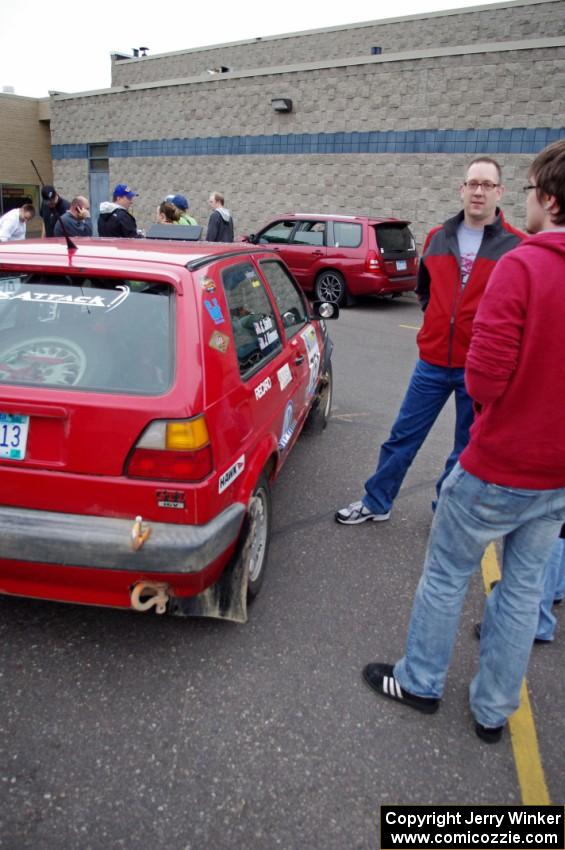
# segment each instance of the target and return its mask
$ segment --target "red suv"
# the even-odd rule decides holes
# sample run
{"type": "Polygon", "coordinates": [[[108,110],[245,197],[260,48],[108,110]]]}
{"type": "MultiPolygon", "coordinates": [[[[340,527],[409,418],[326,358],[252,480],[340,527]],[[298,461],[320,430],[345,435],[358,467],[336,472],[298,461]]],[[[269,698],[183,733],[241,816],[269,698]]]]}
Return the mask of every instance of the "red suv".
{"type": "MultiPolygon", "coordinates": [[[[271,526],[270,488],[304,425],[320,431],[329,417],[332,387],[331,346],[323,320],[317,319],[283,263],[272,251],[244,245],[153,243],[149,240],[77,240],[75,245],[54,239],[3,244],[0,252],[0,593],[179,614],[203,614],[245,621],[247,596],[256,596],[263,580],[271,526]]],[[[333,305],[321,305],[317,313],[338,315],[333,305]]]]}
{"type": "Polygon", "coordinates": [[[305,292],[314,292],[318,299],[342,305],[351,297],[362,295],[396,295],[415,290],[418,265],[418,257],[415,240],[408,226],[409,221],[369,217],[294,213],[281,216],[247,238],[251,243],[269,245],[280,254],[305,292]]]}

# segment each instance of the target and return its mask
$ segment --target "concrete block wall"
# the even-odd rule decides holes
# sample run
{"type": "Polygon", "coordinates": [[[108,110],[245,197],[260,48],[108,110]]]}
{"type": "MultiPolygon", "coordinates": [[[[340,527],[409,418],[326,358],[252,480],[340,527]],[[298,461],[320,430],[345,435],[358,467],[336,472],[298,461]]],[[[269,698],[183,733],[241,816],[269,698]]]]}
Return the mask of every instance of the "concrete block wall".
{"type": "MultiPolygon", "coordinates": [[[[191,211],[200,224],[206,225],[209,213],[207,199],[211,191],[217,189],[225,193],[226,203],[233,213],[237,235],[249,234],[279,214],[298,211],[392,216],[411,220],[417,241],[422,243],[428,230],[459,210],[459,188],[466,164],[472,159],[472,155],[416,155],[361,154],[357,155],[200,157],[190,158],[134,158],[126,162],[113,160],[110,175],[111,186],[125,179],[141,194],[135,202],[134,212],[139,226],[147,228],[155,221],[155,207],[170,191],[179,191],[190,197],[191,211]]],[[[521,191],[532,155],[496,155],[503,168],[506,191],[503,206],[508,218],[519,227],[524,224],[524,198],[521,191]]],[[[85,170],[72,161],[57,162],[57,184],[64,196],[70,198],[77,192],[85,191],[85,170]]]]}
{"type": "MultiPolygon", "coordinates": [[[[562,126],[565,84],[565,47],[527,51],[437,57],[378,65],[366,65],[198,83],[54,101],[53,142],[95,142],[142,137],[160,139],[244,134],[438,128],[465,128],[562,126]],[[277,116],[270,107],[270,96],[291,94],[297,107],[291,115],[277,116]]],[[[289,155],[252,156],[118,157],[111,159],[110,185],[125,180],[141,192],[135,208],[141,225],[151,224],[156,204],[172,189],[190,196],[194,214],[202,223],[208,218],[206,199],[213,188],[223,191],[235,217],[238,233],[249,232],[276,213],[298,209],[395,215],[413,220],[418,240],[451,209],[456,209],[461,167],[472,156],[405,154],[289,155]]],[[[85,160],[60,160],[55,162],[56,183],[67,196],[87,189],[87,164],[85,160]]],[[[523,183],[524,164],[532,158],[509,155],[498,157],[508,162],[508,209],[521,208],[516,189],[523,183]]]]}
{"type": "MultiPolygon", "coordinates": [[[[384,54],[452,45],[463,45],[555,36],[559,34],[559,21],[565,20],[565,0],[523,0],[519,2],[400,18],[259,39],[130,60],[112,61],[112,86],[122,86],[206,74],[207,69],[224,65],[235,71],[357,56],[369,55],[373,46],[380,46],[384,54]]],[[[293,19],[293,26],[300,31],[300,19],[293,19]]]]}
{"type": "Polygon", "coordinates": [[[359,65],[198,82],[57,100],[53,101],[52,144],[105,142],[132,139],[166,139],[266,134],[310,133],[375,130],[561,126],[565,112],[565,46],[527,50],[440,56],[378,64],[359,65]],[[271,97],[292,97],[293,113],[280,115],[272,112],[271,97]]]}

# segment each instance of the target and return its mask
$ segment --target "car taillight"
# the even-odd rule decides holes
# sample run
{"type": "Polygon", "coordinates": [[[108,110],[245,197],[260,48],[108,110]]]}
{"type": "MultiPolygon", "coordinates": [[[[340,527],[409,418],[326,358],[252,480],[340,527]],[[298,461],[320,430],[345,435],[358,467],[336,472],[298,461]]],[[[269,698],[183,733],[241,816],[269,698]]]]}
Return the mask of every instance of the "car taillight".
{"type": "Polygon", "coordinates": [[[369,250],[366,257],[365,262],[365,266],[367,271],[376,271],[380,270],[380,263],[378,255],[375,250],[369,250]]]}
{"type": "Polygon", "coordinates": [[[213,471],[213,457],[205,418],[202,415],[188,420],[155,421],[151,423],[139,439],[130,458],[127,468],[127,475],[131,477],[181,481],[200,481],[213,471]]]}

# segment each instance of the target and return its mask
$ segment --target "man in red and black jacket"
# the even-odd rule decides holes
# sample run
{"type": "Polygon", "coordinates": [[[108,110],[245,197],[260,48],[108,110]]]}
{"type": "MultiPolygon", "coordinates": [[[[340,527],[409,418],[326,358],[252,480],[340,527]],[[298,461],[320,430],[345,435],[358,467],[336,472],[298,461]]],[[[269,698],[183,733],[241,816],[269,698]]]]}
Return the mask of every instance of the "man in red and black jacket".
{"type": "Polygon", "coordinates": [[[424,314],[424,322],[417,338],[420,358],[417,363],[396,421],[389,438],[381,447],[377,469],[365,484],[365,494],[362,500],[352,503],[335,514],[336,521],[343,524],[358,524],[368,520],[383,521],[389,518],[393,503],[408,469],[451,394],[455,394],[456,416],[454,444],[436,488],[438,495],[442,484],[468,442],[474,407],[465,387],[464,369],[474,316],[490,275],[498,259],[519,244],[524,235],[506,222],[498,205],[504,192],[499,164],[491,157],[478,157],[470,163],[460,190],[463,208],[459,214],[431,231],[426,240],[419,270],[417,292],[424,314]]]}

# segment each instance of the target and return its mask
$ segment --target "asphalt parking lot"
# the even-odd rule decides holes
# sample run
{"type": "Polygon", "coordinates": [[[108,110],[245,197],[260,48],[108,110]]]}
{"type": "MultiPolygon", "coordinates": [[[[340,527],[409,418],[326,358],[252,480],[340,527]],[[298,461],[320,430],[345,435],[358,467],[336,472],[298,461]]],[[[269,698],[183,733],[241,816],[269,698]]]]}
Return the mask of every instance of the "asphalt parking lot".
{"type": "MultiPolygon", "coordinates": [[[[377,698],[362,683],[360,670],[368,660],[395,660],[402,652],[412,596],[419,576],[430,522],[433,485],[451,445],[452,412],[446,409],[410,472],[388,523],[343,527],[333,521],[334,510],[361,496],[363,481],[372,470],[378,444],[386,437],[413,366],[420,311],[414,298],[368,303],[343,311],[338,321],[329,325],[334,344],[334,415],[322,437],[301,437],[274,489],[275,526],[268,575],[246,627],[205,620],[186,621],[0,597],[0,849],[5,850],[166,850],[364,850],[378,847],[378,807],[383,804],[520,804],[525,795],[510,735],[494,748],[481,743],[474,734],[467,704],[467,687],[479,658],[471,627],[481,616],[484,592],[480,575],[472,582],[461,621],[460,633],[441,711],[430,718],[377,698]]],[[[561,721],[565,623],[561,610],[557,641],[534,650],[528,683],[545,787],[552,803],[565,800],[564,749],[561,721]]]]}

